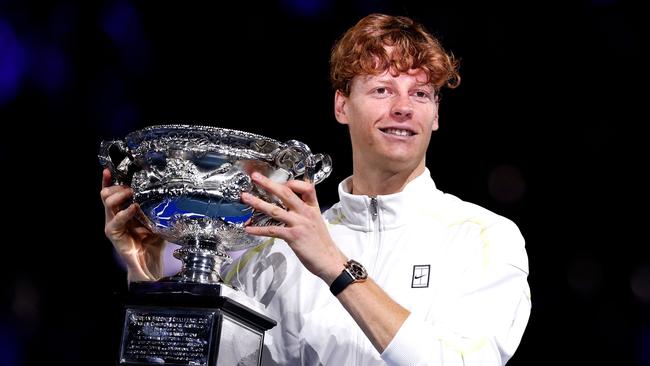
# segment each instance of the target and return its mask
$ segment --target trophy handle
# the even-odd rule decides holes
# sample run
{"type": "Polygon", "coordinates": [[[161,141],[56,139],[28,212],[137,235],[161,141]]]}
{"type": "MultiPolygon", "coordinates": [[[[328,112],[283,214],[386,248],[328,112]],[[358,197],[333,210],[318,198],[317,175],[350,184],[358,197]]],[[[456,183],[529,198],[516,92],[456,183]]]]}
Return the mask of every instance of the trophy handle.
{"type": "Polygon", "coordinates": [[[328,177],[332,170],[331,159],[327,154],[312,154],[308,146],[300,141],[291,140],[286,142],[286,148],[278,153],[275,159],[276,165],[292,172],[294,177],[303,175],[304,180],[316,184],[328,177]],[[320,163],[320,169],[316,168],[320,163]]]}
{"type": "Polygon", "coordinates": [[[113,184],[130,184],[133,173],[132,168],[132,164],[133,158],[124,141],[118,140],[112,140],[108,141],[101,141],[100,150],[98,157],[101,165],[106,168],[111,172],[111,179],[113,184]]]}
{"type": "Polygon", "coordinates": [[[329,176],[332,170],[332,166],[331,157],[326,154],[322,154],[317,154],[308,156],[306,163],[306,170],[305,179],[314,184],[318,184],[319,183],[329,176]],[[315,168],[320,164],[320,170],[315,168]]]}

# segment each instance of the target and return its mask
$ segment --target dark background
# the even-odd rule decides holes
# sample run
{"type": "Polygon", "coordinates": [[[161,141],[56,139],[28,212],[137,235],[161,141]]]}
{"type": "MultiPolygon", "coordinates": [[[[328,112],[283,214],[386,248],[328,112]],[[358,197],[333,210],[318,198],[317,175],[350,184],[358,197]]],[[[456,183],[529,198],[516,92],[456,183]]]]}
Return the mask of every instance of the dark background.
{"type": "Polygon", "coordinates": [[[408,16],[425,24],[461,61],[462,86],[443,92],[439,131],[434,134],[426,161],[439,188],[515,220],[527,240],[533,308],[528,329],[510,365],[605,364],[650,366],[650,260],[644,251],[648,243],[645,181],[646,159],[645,134],[648,75],[642,49],[647,18],[635,2],[610,0],[541,2],[359,1],[291,0],[252,3],[129,1],[103,2],[48,1],[38,4],[20,1],[0,0],[0,149],[3,234],[0,305],[0,365],[111,365],[115,356],[121,319],[115,294],[125,290],[126,278],[103,234],[103,211],[99,197],[101,170],[96,156],[100,140],[117,138],[144,126],[168,122],[212,125],[255,132],[280,140],[299,139],[316,151],[332,155],[334,174],[318,187],[322,207],[336,202],[336,184],[351,173],[350,148],[345,127],[336,123],[332,113],[333,95],[328,83],[328,53],[335,39],[363,16],[375,11],[408,16]]]}

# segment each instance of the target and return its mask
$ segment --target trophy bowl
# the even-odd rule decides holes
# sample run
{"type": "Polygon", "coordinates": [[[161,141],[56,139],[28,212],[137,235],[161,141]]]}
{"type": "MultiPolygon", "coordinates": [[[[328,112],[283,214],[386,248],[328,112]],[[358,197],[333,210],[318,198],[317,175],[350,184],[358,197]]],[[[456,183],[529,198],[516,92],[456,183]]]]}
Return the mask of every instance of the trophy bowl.
{"type": "Polygon", "coordinates": [[[143,225],[169,242],[180,245],[173,255],[183,263],[181,272],[164,280],[199,283],[223,283],[219,274],[221,266],[231,261],[228,252],[249,248],[258,244],[264,239],[245,233],[244,226],[282,225],[283,224],[241,202],[241,192],[248,192],[268,202],[283,207],[281,201],[253,183],[249,175],[258,172],[279,183],[292,179],[303,179],[317,184],[329,176],[331,169],[331,160],[328,155],[312,153],[305,143],[293,140],[283,143],[267,137],[246,132],[215,127],[171,124],[151,126],[130,133],[122,140],[102,141],[99,155],[100,163],[111,172],[113,183],[129,185],[134,190],[133,201],[140,205],[141,211],[137,217],[143,225]]]}

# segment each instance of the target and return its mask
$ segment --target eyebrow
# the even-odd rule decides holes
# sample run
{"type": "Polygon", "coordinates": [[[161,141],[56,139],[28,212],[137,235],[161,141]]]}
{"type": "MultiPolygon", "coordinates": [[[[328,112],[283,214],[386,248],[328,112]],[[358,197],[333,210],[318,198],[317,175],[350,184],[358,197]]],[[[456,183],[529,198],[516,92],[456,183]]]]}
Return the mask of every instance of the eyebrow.
{"type": "Polygon", "coordinates": [[[391,79],[384,75],[382,76],[374,75],[368,74],[370,75],[363,75],[362,77],[365,82],[368,82],[374,79],[380,81],[387,81],[391,79]]]}

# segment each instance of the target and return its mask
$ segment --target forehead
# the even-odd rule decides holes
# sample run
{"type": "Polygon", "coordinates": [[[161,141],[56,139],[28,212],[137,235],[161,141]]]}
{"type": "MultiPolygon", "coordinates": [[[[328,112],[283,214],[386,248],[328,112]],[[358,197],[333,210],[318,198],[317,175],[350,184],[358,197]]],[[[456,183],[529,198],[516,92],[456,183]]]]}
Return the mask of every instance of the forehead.
{"type": "Polygon", "coordinates": [[[421,69],[412,69],[407,72],[401,73],[388,70],[376,75],[358,75],[353,78],[352,84],[359,84],[382,83],[405,82],[412,83],[416,85],[429,86],[433,87],[425,71],[421,69]]]}

